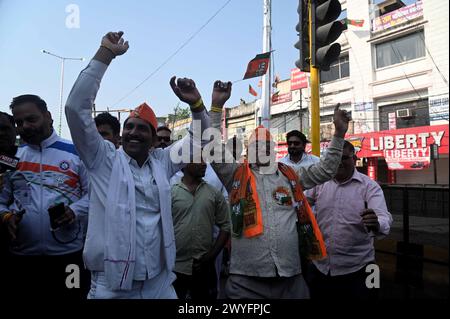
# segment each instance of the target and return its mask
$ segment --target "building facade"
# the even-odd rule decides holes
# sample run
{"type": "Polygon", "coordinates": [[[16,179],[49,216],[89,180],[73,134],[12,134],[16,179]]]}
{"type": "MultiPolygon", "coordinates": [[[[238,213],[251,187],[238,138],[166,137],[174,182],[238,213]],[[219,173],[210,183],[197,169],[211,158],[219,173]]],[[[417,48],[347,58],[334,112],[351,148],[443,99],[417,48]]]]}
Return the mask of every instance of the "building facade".
{"type": "MultiPolygon", "coordinates": [[[[341,55],[338,61],[332,64],[329,71],[321,72],[320,97],[321,141],[329,140],[332,135],[332,121],[334,105],[340,102],[341,108],[351,112],[353,120],[349,128],[348,137],[356,143],[361,159],[362,170],[379,182],[403,184],[449,184],[448,138],[449,112],[448,100],[449,96],[449,1],[431,0],[343,0],[341,19],[364,20],[363,26],[349,25],[338,40],[341,45],[341,55]],[[376,145],[372,136],[387,138],[388,144],[376,145]],[[434,161],[431,151],[436,147],[434,161]],[[404,151],[408,148],[415,151],[404,151]]],[[[271,110],[271,128],[276,128],[278,133],[276,137],[280,152],[284,154],[287,150],[284,143],[285,133],[293,129],[299,129],[308,136],[310,131],[310,102],[309,75],[293,69],[290,78],[276,83],[276,94],[272,97],[271,110]]],[[[227,113],[226,125],[229,129],[229,135],[243,135],[256,126],[255,111],[259,119],[261,100],[256,100],[251,107],[245,105],[237,106],[227,113]]]]}

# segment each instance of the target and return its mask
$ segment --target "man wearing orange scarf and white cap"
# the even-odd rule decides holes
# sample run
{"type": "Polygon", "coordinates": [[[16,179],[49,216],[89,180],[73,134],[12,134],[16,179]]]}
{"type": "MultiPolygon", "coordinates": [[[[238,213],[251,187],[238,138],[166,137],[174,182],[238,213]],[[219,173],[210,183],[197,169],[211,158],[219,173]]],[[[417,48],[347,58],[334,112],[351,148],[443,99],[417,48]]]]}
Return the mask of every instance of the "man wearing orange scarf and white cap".
{"type": "MultiPolygon", "coordinates": [[[[176,252],[172,218],[169,178],[186,164],[176,164],[171,161],[171,151],[181,149],[183,144],[194,145],[191,133],[181,141],[163,149],[152,149],[156,137],[157,119],[150,106],[144,103],[137,107],[124,123],[122,134],[122,147],[117,151],[113,144],[101,138],[91,117],[91,110],[102,78],[110,62],[117,56],[124,54],[128,49],[128,43],[122,39],[123,32],[111,32],[103,37],[100,48],[87,67],[80,74],[72,89],[66,104],[66,114],[73,141],[89,173],[90,179],[90,215],[84,253],[85,264],[92,274],[91,289],[87,298],[177,298],[172,285],[175,278],[173,272],[176,252]]],[[[194,82],[189,79],[178,79],[177,84],[174,76],[169,83],[180,100],[190,105],[193,121],[201,122],[201,132],[209,127],[209,117],[194,82]]],[[[220,81],[216,81],[214,91],[223,103],[230,97],[230,91],[220,81]]]]}
{"type": "MultiPolygon", "coordinates": [[[[231,208],[232,235],[229,277],[225,289],[226,297],[234,299],[254,299],[258,298],[281,299],[298,299],[309,298],[309,291],[301,272],[301,258],[310,259],[320,259],[326,256],[325,244],[308,203],[303,194],[303,190],[325,182],[333,178],[337,171],[340,162],[344,140],[350,118],[348,114],[337,106],[334,115],[335,133],[327,152],[320,162],[307,167],[301,167],[295,170],[287,165],[275,161],[274,142],[269,130],[261,126],[255,129],[249,139],[246,160],[242,163],[234,162],[230,153],[225,151],[225,163],[211,163],[214,169],[228,191],[231,208]]],[[[213,105],[210,115],[212,127],[220,128],[222,109],[213,105]]]]}

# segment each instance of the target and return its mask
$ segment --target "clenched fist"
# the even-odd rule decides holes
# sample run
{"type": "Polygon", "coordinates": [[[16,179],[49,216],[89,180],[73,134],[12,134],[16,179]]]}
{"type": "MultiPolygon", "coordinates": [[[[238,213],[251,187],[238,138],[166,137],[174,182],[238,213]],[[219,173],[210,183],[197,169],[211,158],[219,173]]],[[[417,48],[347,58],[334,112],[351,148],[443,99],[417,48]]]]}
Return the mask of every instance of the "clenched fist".
{"type": "Polygon", "coordinates": [[[105,35],[102,39],[101,44],[101,46],[111,51],[114,56],[117,56],[122,55],[128,50],[129,46],[128,41],[125,41],[122,37],[124,33],[121,31],[117,32],[110,32],[105,35]]]}

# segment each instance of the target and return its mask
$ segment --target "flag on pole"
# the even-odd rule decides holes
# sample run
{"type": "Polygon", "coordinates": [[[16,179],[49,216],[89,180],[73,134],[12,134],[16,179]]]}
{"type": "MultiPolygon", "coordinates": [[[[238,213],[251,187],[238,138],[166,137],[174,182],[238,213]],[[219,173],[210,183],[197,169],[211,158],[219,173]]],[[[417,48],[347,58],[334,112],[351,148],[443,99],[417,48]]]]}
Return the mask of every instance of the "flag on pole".
{"type": "Polygon", "coordinates": [[[249,83],[249,93],[254,96],[257,97],[258,94],[257,93],[249,83]]]}
{"type": "Polygon", "coordinates": [[[350,25],[358,27],[363,27],[364,23],[364,20],[362,19],[358,20],[350,19],[347,18],[340,21],[346,26],[350,25]]]}
{"type": "Polygon", "coordinates": [[[270,57],[270,52],[266,52],[266,53],[259,54],[255,56],[255,58],[251,60],[248,64],[247,70],[244,76],[243,80],[250,78],[256,77],[264,75],[267,71],[269,63],[270,57]]]}

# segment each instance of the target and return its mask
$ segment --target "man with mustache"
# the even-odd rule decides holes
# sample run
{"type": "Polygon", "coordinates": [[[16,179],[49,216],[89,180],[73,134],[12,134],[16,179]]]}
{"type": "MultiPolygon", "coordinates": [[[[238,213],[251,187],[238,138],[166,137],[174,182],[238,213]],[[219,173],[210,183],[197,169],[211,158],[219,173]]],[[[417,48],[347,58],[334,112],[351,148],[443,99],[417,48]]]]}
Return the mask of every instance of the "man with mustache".
{"type": "MultiPolygon", "coordinates": [[[[321,161],[306,168],[302,166],[296,170],[282,163],[275,163],[274,141],[268,129],[261,127],[256,128],[249,138],[247,152],[247,160],[243,163],[236,163],[229,152],[225,152],[226,159],[225,163],[211,163],[230,195],[232,231],[230,275],[225,288],[227,298],[238,299],[271,298],[275,299],[286,298],[290,299],[309,298],[309,291],[302,274],[300,253],[302,258],[322,258],[326,255],[323,240],[308,203],[303,193],[303,189],[307,189],[330,180],[336,173],[342,153],[344,138],[351,117],[336,105],[334,116],[335,132],[327,153],[321,161]],[[300,238],[298,231],[302,231],[300,238]]],[[[222,109],[213,105],[211,109],[212,127],[220,128],[222,109]]]]}
{"type": "Polygon", "coordinates": [[[5,184],[0,197],[0,211],[2,222],[6,224],[11,241],[10,246],[10,272],[7,277],[12,296],[18,294],[22,296],[28,294],[34,297],[40,293],[44,287],[52,293],[47,297],[83,297],[84,282],[89,279],[87,274],[83,272],[82,250],[83,246],[83,235],[87,220],[88,206],[88,183],[86,170],[71,142],[58,136],[52,126],[53,121],[45,101],[35,95],[22,95],[14,98],[10,105],[17,128],[17,132],[26,144],[20,146],[16,155],[20,160],[16,171],[11,174],[9,182],[5,184]],[[66,267],[71,264],[77,265],[81,273],[81,289],[69,289],[66,285],[66,267]],[[59,203],[63,204],[59,215],[51,224],[48,209],[59,203]]]}
{"type": "MultiPolygon", "coordinates": [[[[165,149],[153,148],[156,138],[157,119],[152,109],[145,102],[137,107],[124,122],[122,133],[122,147],[117,150],[100,136],[91,117],[91,110],[103,76],[113,59],[127,52],[129,45],[122,37],[123,32],[110,32],[103,37],[99,49],[89,64],[80,74],[73,87],[66,104],[66,114],[73,140],[89,173],[91,185],[90,193],[89,224],[84,252],[84,260],[92,275],[91,289],[87,298],[177,298],[172,284],[175,278],[173,273],[176,253],[171,208],[171,201],[169,179],[179,170],[185,166],[184,162],[173,163],[170,155],[177,154],[184,144],[188,146],[198,146],[199,141],[194,141],[191,135],[165,149]]],[[[189,105],[192,112],[193,122],[200,122],[201,131],[209,127],[209,117],[193,79],[170,79],[170,86],[179,99],[189,105]]],[[[217,81],[214,90],[220,95],[230,95],[223,88],[223,83],[217,81]]]]}
{"type": "Polygon", "coordinates": [[[280,162],[298,169],[300,167],[306,167],[316,163],[320,161],[320,158],[316,156],[311,154],[307,154],[305,151],[306,144],[310,143],[304,134],[297,130],[293,130],[288,132],[286,136],[286,140],[288,148],[288,154],[280,160],[280,162]]]}
{"type": "Polygon", "coordinates": [[[171,145],[172,144],[171,135],[171,130],[166,126],[161,126],[157,128],[157,141],[155,145],[156,148],[165,148],[171,145]]]}
{"type": "Polygon", "coordinates": [[[358,172],[355,168],[356,161],[355,148],[350,142],[345,141],[339,167],[334,179],[306,191],[305,195],[315,204],[315,211],[318,224],[323,233],[328,255],[326,259],[318,261],[313,261],[308,274],[311,293],[311,297],[315,299],[365,299],[376,298],[378,289],[369,289],[366,285],[366,279],[369,274],[366,270],[366,266],[375,262],[374,238],[380,239],[389,234],[392,218],[387,208],[383,192],[380,186],[367,176],[358,172]]]}

